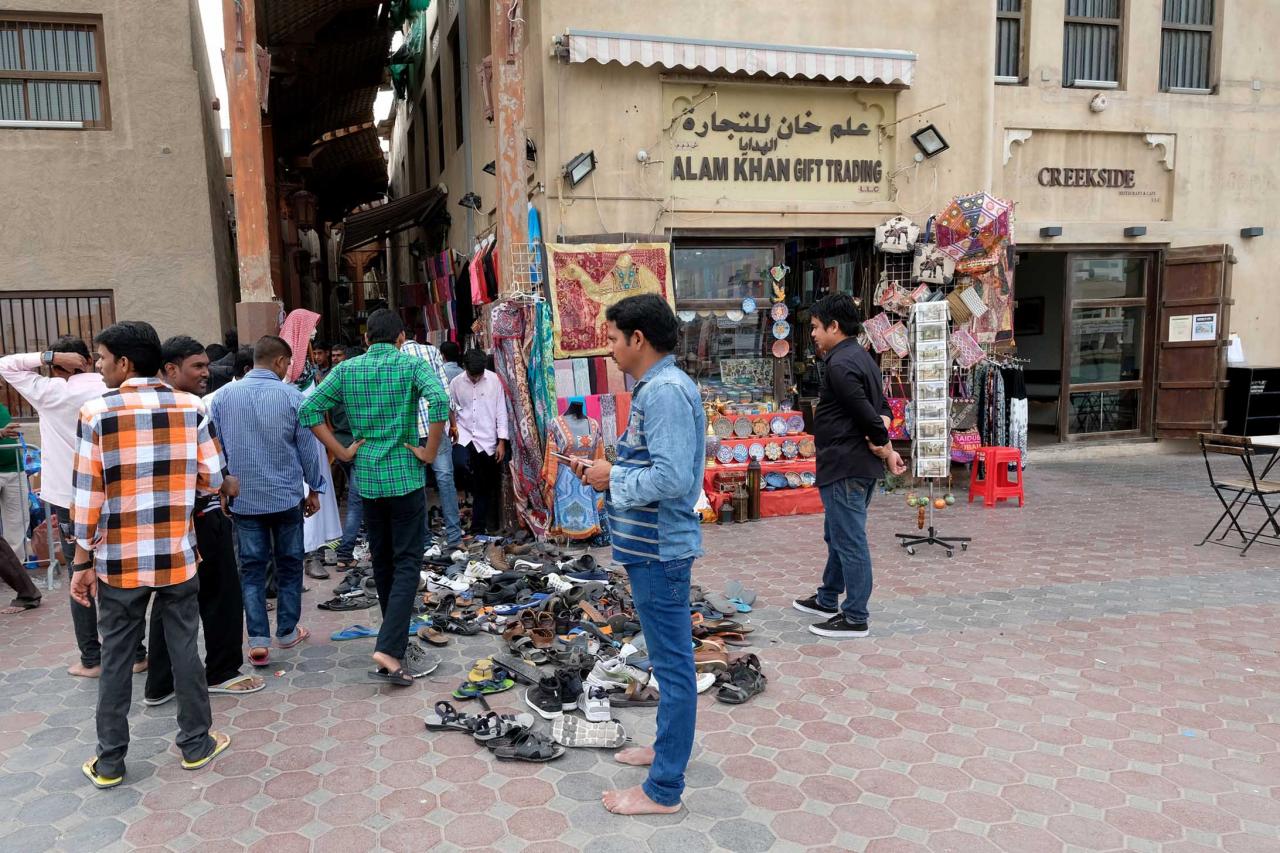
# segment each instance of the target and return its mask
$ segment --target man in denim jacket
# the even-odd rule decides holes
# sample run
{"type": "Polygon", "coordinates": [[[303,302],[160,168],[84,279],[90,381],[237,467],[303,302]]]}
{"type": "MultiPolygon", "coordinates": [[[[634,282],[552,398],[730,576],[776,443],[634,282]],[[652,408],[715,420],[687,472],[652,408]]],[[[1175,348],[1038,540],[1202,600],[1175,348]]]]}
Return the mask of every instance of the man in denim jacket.
{"type": "Polygon", "coordinates": [[[616,754],[619,762],[651,768],[643,785],[603,794],[605,807],[616,814],[654,814],[678,812],[694,735],[697,696],[689,604],[691,566],[702,553],[699,520],[693,509],[701,493],[704,464],[705,415],[696,385],[674,363],[678,323],[668,304],[657,295],[640,295],[620,300],[606,311],[611,354],[621,369],[636,379],[628,427],[617,447],[617,462],[579,463],[582,482],[606,492],[614,559],[627,570],[654,673],[661,686],[655,747],[626,749],[616,754]]]}

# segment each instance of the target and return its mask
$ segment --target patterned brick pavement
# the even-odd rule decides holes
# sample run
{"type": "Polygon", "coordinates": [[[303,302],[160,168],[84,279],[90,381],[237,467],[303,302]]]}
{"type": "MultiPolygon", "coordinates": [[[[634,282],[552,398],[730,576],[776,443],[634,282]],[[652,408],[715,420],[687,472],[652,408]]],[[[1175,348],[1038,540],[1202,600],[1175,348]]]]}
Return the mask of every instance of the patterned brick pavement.
{"type": "MultiPolygon", "coordinates": [[[[684,814],[645,819],[613,818],[598,803],[602,787],[636,783],[643,774],[586,750],[544,766],[498,763],[460,734],[427,735],[420,717],[494,640],[468,637],[446,650],[446,662],[422,688],[396,693],[364,680],[370,641],[320,642],[281,655],[266,691],[243,699],[214,697],[215,724],[234,735],[233,749],[203,772],[184,772],[172,745],[175,707],[142,708],[138,683],[127,786],[96,792],[79,775],[79,764],[92,753],[94,685],[64,674],[75,653],[64,603],[0,622],[0,851],[149,849],[219,851],[495,849],[653,851],[828,849],[886,851],[1276,851],[1280,840],[1280,551],[1259,545],[1245,560],[1227,549],[1192,547],[1215,516],[1196,457],[1164,456],[1046,463],[1029,467],[1027,508],[958,506],[939,515],[943,532],[974,535],[973,550],[948,560],[939,552],[903,556],[890,535],[915,523],[900,497],[877,496],[870,521],[878,575],[871,638],[839,644],[809,636],[789,600],[811,589],[823,556],[820,518],[785,519],[707,531],[708,557],[695,567],[696,581],[710,590],[735,577],[761,592],[754,620],[770,684],[767,694],[733,708],[703,697],[684,814]]],[[[310,607],[327,585],[308,596],[305,617],[318,636],[376,613],[327,614],[310,607]]],[[[653,735],[652,712],[617,712],[640,742],[653,735]]],[[[516,691],[494,706],[518,707],[516,691]]]]}

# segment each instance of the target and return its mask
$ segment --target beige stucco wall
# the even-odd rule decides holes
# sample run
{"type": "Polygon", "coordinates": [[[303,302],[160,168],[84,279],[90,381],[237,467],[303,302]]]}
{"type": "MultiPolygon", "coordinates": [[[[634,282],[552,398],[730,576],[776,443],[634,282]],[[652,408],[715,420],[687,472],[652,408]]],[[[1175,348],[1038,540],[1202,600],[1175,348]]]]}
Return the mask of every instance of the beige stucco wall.
{"type": "MultiPolygon", "coordinates": [[[[730,4],[700,0],[654,0],[620,15],[616,4],[563,0],[530,3],[526,57],[526,126],[539,151],[530,194],[542,212],[544,237],[613,233],[844,233],[874,226],[891,214],[903,213],[921,222],[955,195],[985,189],[1023,203],[1016,216],[1017,238],[1021,245],[1035,244],[1045,223],[1065,228],[1057,245],[1154,247],[1230,243],[1235,249],[1233,330],[1241,334],[1251,362],[1280,362],[1274,291],[1267,272],[1280,265],[1280,225],[1274,212],[1280,162],[1273,141],[1280,130],[1275,62],[1269,58],[1269,34],[1280,31],[1280,2],[1240,0],[1224,5],[1218,94],[1203,96],[1158,93],[1160,0],[1132,0],[1127,6],[1123,90],[1107,92],[1107,110],[1089,111],[1094,92],[1061,87],[1062,25],[1059,2],[1031,3],[1027,34],[1029,85],[997,86],[993,79],[995,27],[991,3],[967,2],[982,14],[960,14],[953,0],[921,0],[907,13],[878,4],[807,0],[801,14],[786,13],[775,1],[743,0],[730,4]],[[671,135],[664,130],[663,79],[717,79],[636,66],[567,63],[552,55],[552,38],[570,28],[769,43],[907,50],[918,54],[913,85],[896,95],[896,117],[906,117],[883,143],[885,160],[897,164],[890,201],[860,202],[841,195],[822,201],[684,195],[669,182],[671,135]],[[1134,168],[1139,182],[1157,186],[1153,196],[1119,198],[1100,188],[1043,188],[1036,181],[1038,167],[1134,168]],[[916,166],[909,134],[928,123],[937,125],[951,149],[916,166]],[[589,149],[600,161],[593,175],[574,189],[559,178],[565,162],[589,149]],[[1268,236],[1250,240],[1238,236],[1242,226],[1263,225],[1268,236]],[[1148,226],[1145,238],[1123,238],[1122,228],[1134,223],[1148,226]],[[1010,129],[1032,135],[1005,145],[1010,129]],[[650,153],[650,165],[636,161],[640,148],[650,153]]],[[[473,86],[469,114],[473,151],[473,170],[467,181],[460,150],[450,153],[444,174],[455,222],[449,244],[466,250],[465,211],[455,204],[468,187],[480,194],[487,214],[495,199],[494,178],[479,171],[494,155],[494,130],[482,119],[478,86],[473,86]]],[[[473,67],[488,52],[487,1],[468,0],[468,34],[473,67]]],[[[488,215],[476,215],[476,230],[493,222],[488,215]]],[[[850,90],[845,84],[815,84],[822,89],[850,90]]],[[[814,83],[796,86],[798,102],[814,83]]],[[[399,169],[393,146],[392,177],[399,169]]],[[[437,4],[450,16],[452,3],[437,4]]]]}
{"type": "Polygon", "coordinates": [[[233,269],[225,217],[225,185],[210,101],[211,91],[193,2],[155,3],[142,0],[26,0],[24,11],[102,14],[112,127],[104,131],[0,129],[0,183],[6,199],[0,210],[0,290],[112,289],[117,319],[141,319],[153,323],[162,337],[183,332],[204,341],[220,340],[234,304],[233,269]]]}

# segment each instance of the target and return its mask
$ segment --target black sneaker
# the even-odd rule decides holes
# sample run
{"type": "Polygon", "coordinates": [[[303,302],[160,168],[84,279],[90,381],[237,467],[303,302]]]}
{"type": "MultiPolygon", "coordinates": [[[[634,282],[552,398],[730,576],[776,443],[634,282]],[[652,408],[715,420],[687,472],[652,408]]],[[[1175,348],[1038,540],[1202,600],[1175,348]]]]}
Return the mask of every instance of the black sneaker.
{"type": "MultiPolygon", "coordinates": [[[[554,676],[543,676],[536,686],[530,687],[526,693],[525,702],[544,719],[552,719],[562,716],[564,707],[561,697],[561,682],[559,678],[554,676]]],[[[576,694],[573,701],[576,708],[576,694]]]]}
{"type": "Polygon", "coordinates": [[[810,633],[824,637],[837,639],[867,637],[869,633],[869,628],[867,622],[857,623],[850,622],[842,615],[837,615],[827,621],[809,626],[810,633]]]}
{"type": "Polygon", "coordinates": [[[820,604],[816,595],[803,599],[798,599],[794,600],[792,605],[794,610],[814,615],[831,617],[838,614],[838,609],[833,607],[829,608],[820,604]]]}
{"type": "Polygon", "coordinates": [[[567,711],[576,709],[578,696],[584,690],[580,670],[565,668],[557,671],[557,676],[562,703],[561,710],[567,711]]]}

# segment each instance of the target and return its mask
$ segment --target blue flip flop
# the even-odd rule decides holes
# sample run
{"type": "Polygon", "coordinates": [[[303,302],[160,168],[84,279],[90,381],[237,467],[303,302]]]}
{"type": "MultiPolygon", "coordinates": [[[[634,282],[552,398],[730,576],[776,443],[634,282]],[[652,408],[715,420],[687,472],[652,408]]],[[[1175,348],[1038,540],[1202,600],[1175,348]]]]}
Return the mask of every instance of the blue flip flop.
{"type": "Polygon", "coordinates": [[[361,625],[353,625],[336,632],[331,635],[331,640],[336,641],[350,640],[377,636],[378,631],[367,626],[361,625]]]}
{"type": "Polygon", "coordinates": [[[494,608],[494,613],[498,615],[511,615],[525,609],[537,606],[546,600],[550,596],[546,593],[534,593],[529,600],[518,604],[498,606],[494,608]]]}

